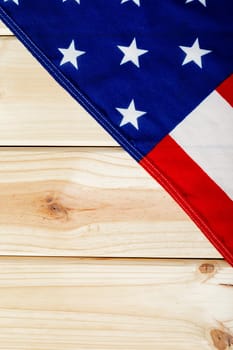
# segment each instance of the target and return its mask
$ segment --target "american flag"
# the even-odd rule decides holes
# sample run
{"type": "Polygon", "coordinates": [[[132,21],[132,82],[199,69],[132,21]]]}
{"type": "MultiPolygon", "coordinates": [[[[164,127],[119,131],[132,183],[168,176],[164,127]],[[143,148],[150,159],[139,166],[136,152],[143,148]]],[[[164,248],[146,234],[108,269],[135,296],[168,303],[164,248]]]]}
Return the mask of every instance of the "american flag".
{"type": "Polygon", "coordinates": [[[233,265],[233,100],[233,0],[48,0],[0,0],[0,17],[46,69],[118,142],[125,150],[149,172],[178,202],[226,259],[233,265]]]}

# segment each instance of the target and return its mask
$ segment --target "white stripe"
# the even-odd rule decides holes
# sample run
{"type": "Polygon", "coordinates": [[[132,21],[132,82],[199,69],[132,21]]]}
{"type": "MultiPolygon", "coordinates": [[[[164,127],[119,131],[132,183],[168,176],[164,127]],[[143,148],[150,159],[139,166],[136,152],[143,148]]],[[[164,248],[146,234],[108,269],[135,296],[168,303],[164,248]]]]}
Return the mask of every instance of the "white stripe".
{"type": "Polygon", "coordinates": [[[190,115],[188,115],[170,134],[176,141],[203,170],[233,199],[233,110],[229,104],[214,90],[190,115]]]}

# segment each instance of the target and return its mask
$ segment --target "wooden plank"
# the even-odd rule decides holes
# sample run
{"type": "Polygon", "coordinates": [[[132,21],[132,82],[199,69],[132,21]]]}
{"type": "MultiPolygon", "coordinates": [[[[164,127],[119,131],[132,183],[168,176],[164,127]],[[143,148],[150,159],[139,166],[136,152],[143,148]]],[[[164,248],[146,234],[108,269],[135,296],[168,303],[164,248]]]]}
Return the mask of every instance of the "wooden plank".
{"type": "Polygon", "coordinates": [[[103,148],[1,148],[0,153],[0,191],[1,195],[0,206],[0,255],[40,255],[85,256],[146,257],[175,257],[220,258],[219,254],[196,227],[183,211],[157,183],[135,162],[124,152],[119,149],[103,148]]]}
{"type": "Polygon", "coordinates": [[[145,261],[112,259],[106,260],[48,259],[0,258],[0,349],[67,350],[116,350],[120,349],[135,350],[198,350],[231,350],[233,343],[233,270],[226,263],[217,261],[166,261],[149,260],[145,261]]]}
{"type": "Polygon", "coordinates": [[[13,35],[11,31],[5,26],[1,20],[0,21],[0,36],[13,35]]]}
{"type": "Polygon", "coordinates": [[[17,39],[13,37],[0,37],[0,145],[5,146],[9,145],[22,146],[32,145],[49,146],[116,146],[116,143],[79,104],[60,87],[31,55],[27,51],[17,39]]]}

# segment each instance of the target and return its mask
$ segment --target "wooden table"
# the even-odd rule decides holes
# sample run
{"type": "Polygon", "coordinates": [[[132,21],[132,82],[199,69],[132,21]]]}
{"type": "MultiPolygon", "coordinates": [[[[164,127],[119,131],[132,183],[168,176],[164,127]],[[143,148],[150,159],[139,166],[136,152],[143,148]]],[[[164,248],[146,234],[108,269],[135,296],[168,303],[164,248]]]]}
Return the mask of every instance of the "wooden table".
{"type": "Polygon", "coordinates": [[[224,350],[233,349],[233,270],[221,257],[186,215],[161,187],[123,151],[71,97],[59,87],[6,28],[1,23],[0,31],[0,254],[0,349],[23,350],[140,350],[224,350]]]}

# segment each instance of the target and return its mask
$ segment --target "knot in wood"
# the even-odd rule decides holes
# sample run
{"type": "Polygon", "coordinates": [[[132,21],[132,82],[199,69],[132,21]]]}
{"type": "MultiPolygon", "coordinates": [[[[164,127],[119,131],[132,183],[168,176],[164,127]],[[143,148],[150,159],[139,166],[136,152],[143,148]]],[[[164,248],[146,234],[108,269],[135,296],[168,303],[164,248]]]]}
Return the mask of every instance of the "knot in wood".
{"type": "Polygon", "coordinates": [[[213,264],[209,263],[203,263],[201,266],[200,264],[199,271],[204,274],[209,274],[214,272],[215,268],[215,266],[213,264]]]}
{"type": "Polygon", "coordinates": [[[67,209],[60,204],[56,202],[49,204],[48,207],[49,215],[54,217],[55,218],[67,218],[68,213],[67,209]]]}
{"type": "Polygon", "coordinates": [[[53,195],[54,194],[48,194],[43,201],[43,206],[42,204],[43,211],[47,214],[45,215],[51,219],[60,220],[68,220],[69,208],[66,207],[58,200],[57,196],[53,195]]]}
{"type": "Polygon", "coordinates": [[[219,350],[226,350],[231,348],[231,345],[233,345],[233,336],[226,332],[222,331],[218,329],[212,329],[210,333],[214,346],[219,350]]]}

